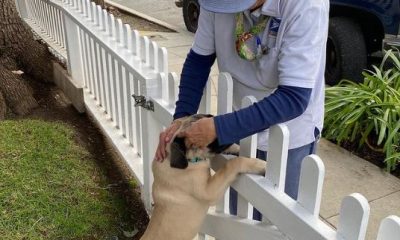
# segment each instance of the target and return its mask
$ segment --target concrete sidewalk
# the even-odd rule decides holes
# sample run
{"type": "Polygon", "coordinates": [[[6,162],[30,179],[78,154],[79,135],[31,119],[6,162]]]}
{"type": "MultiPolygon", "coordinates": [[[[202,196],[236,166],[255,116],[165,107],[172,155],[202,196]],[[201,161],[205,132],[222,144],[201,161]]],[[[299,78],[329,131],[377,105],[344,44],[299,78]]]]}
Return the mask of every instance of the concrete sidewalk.
{"type": "MultiPolygon", "coordinates": [[[[400,216],[400,179],[397,178],[385,172],[374,165],[356,156],[322,138],[317,153],[324,162],[326,169],[326,173],[320,214],[321,218],[334,227],[336,227],[338,222],[338,216],[341,202],[344,197],[352,193],[357,192],[365,196],[368,200],[371,207],[371,211],[368,230],[366,240],[375,240],[381,220],[389,215],[395,215],[400,216]]],[[[184,60],[191,46],[193,39],[193,34],[186,31],[182,25],[176,24],[178,22],[183,23],[181,9],[175,7],[172,0],[158,0],[156,4],[149,4],[152,0],[133,0],[129,1],[113,0],[118,2],[152,17],[157,17],[162,21],[168,21],[168,23],[176,26],[183,30],[176,33],[141,32],[142,35],[151,36],[151,39],[156,41],[159,45],[167,48],[169,56],[169,70],[180,74],[184,60]]],[[[217,88],[216,77],[218,73],[217,67],[214,66],[212,72],[212,101],[216,103],[217,88]]],[[[215,103],[211,113],[216,113],[215,103]]]]}

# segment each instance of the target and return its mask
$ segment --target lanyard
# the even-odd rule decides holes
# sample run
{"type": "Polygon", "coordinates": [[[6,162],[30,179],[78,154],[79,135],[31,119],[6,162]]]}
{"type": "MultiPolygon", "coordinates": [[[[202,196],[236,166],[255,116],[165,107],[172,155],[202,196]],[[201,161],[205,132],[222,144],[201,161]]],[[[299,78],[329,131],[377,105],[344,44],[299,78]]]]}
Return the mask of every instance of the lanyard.
{"type": "Polygon", "coordinates": [[[259,34],[265,30],[269,17],[262,15],[260,21],[249,29],[248,31],[245,31],[244,22],[244,13],[242,12],[237,14],[236,15],[236,27],[235,31],[236,41],[236,50],[239,56],[243,59],[247,60],[252,61],[259,58],[264,54],[266,49],[262,47],[261,40],[259,34]],[[257,48],[251,47],[255,45],[257,48]]]}

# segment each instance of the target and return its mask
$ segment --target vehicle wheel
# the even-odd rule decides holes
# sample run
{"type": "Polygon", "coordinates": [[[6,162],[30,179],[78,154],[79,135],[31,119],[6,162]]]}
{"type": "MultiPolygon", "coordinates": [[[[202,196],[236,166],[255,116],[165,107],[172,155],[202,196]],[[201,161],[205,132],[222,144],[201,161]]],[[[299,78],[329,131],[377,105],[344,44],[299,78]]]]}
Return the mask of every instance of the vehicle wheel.
{"type": "Polygon", "coordinates": [[[360,82],[363,80],[362,75],[362,71],[367,67],[367,54],[366,45],[361,27],[351,19],[342,17],[334,17],[330,19],[329,26],[329,30],[327,44],[325,78],[327,85],[336,85],[340,80],[345,79],[360,82]]]}
{"type": "Polygon", "coordinates": [[[183,5],[183,9],[182,7],[183,12],[183,16],[185,24],[188,30],[189,31],[194,33],[197,29],[198,24],[198,20],[200,12],[200,6],[198,2],[198,0],[184,0],[183,5]]]}

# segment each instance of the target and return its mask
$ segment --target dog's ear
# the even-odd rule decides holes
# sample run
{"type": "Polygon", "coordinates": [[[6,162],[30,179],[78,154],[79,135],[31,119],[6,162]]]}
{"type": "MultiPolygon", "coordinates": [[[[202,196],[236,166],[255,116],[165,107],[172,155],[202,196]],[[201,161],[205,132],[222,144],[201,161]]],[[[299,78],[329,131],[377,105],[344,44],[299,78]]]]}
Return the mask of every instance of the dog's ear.
{"type": "Polygon", "coordinates": [[[207,146],[209,149],[211,153],[219,154],[223,152],[230,147],[231,147],[232,144],[219,145],[218,140],[217,138],[216,140],[215,140],[207,146]]]}
{"type": "Polygon", "coordinates": [[[170,166],[174,168],[182,169],[186,169],[188,166],[188,162],[186,158],[186,147],[184,143],[184,138],[182,138],[176,137],[173,142],[172,142],[170,147],[171,151],[170,156],[170,166]]]}

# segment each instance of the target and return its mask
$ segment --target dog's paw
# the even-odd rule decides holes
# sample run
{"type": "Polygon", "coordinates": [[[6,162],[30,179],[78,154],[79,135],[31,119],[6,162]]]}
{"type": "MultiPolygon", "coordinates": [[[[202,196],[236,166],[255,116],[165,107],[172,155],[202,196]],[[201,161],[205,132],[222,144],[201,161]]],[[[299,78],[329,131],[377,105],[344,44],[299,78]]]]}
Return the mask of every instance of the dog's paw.
{"type": "Polygon", "coordinates": [[[240,147],[238,144],[232,144],[230,147],[223,151],[223,154],[226,154],[238,156],[239,155],[240,147]]]}
{"type": "Polygon", "coordinates": [[[264,175],[266,170],[266,162],[262,160],[254,158],[241,157],[237,157],[236,159],[239,163],[240,168],[239,172],[244,173],[250,173],[255,174],[264,175]]]}
{"type": "Polygon", "coordinates": [[[265,175],[266,169],[266,161],[256,159],[254,164],[253,173],[261,175],[265,175]]]}

